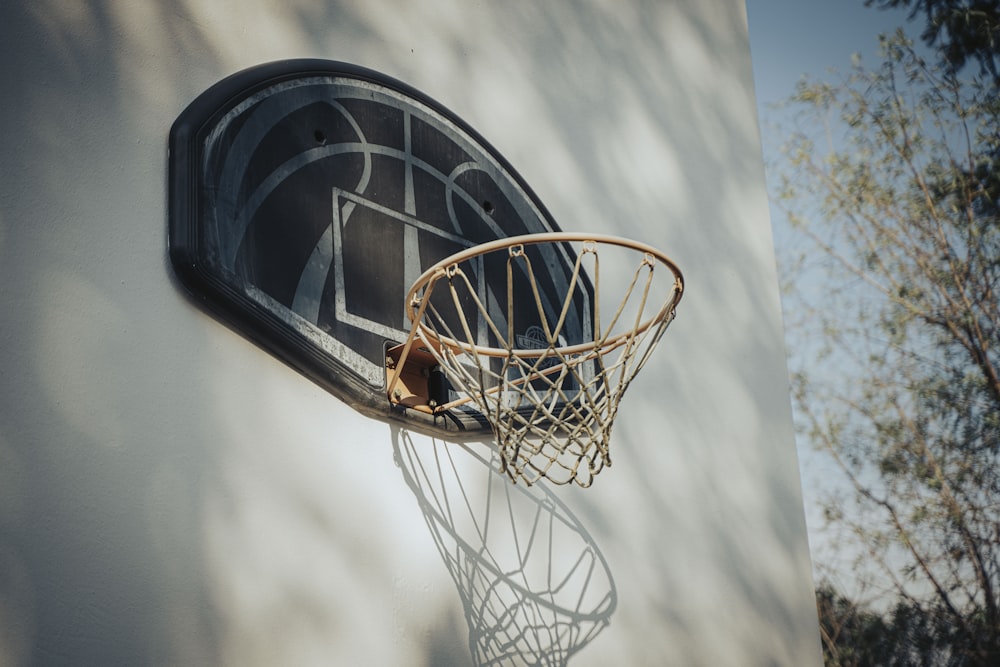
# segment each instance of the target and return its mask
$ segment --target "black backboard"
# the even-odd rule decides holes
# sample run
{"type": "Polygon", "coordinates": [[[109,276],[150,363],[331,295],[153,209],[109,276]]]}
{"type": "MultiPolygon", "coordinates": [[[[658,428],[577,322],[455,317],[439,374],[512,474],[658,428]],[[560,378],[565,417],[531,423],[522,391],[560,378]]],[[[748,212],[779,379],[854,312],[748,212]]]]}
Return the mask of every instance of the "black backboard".
{"type": "MultiPolygon", "coordinates": [[[[488,430],[489,425],[469,408],[443,419],[401,414],[385,398],[385,347],[404,341],[410,327],[403,308],[407,287],[428,267],[457,251],[494,239],[559,229],[524,181],[487,142],[447,109],[406,85],[367,69],[331,61],[291,60],[258,66],[231,76],[204,92],[177,119],[170,134],[170,257],[181,280],[207,306],[240,331],[359,410],[369,415],[421,419],[420,427],[451,432],[488,430]]],[[[555,292],[574,259],[567,248],[548,269],[555,292]]],[[[588,312],[577,313],[578,329],[586,331],[588,312]]]]}

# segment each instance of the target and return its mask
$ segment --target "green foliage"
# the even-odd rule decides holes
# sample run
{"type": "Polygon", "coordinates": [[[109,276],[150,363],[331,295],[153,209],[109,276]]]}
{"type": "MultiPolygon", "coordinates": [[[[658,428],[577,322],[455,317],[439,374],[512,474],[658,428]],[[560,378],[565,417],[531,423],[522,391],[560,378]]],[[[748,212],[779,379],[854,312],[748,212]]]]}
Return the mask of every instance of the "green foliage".
{"type": "MultiPolygon", "coordinates": [[[[991,82],[977,76],[961,79],[955,67],[939,67],[925,61],[901,32],[882,40],[883,59],[875,70],[857,63],[839,83],[803,81],[790,103],[800,112],[798,130],[789,135],[777,186],[778,204],[787,211],[801,256],[787,277],[795,409],[800,432],[840,467],[854,492],[849,502],[833,497],[824,516],[848,532],[857,550],[856,570],[877,573],[889,615],[854,614],[844,626],[860,654],[838,647],[835,665],[1000,665],[1000,199],[1000,138],[1000,111],[991,82]],[[886,637],[887,646],[870,639],[872,634],[886,637]]],[[[821,589],[819,602],[840,618],[848,613],[848,600],[821,589]]]]}
{"type": "Polygon", "coordinates": [[[824,662],[829,667],[962,667],[968,664],[963,655],[954,651],[952,646],[955,629],[950,623],[949,615],[933,608],[925,608],[912,601],[901,601],[885,613],[880,613],[843,595],[831,583],[825,582],[817,588],[817,604],[823,647],[824,662]]]}
{"type": "Polygon", "coordinates": [[[981,73],[996,77],[1000,76],[1000,3],[996,0],[865,0],[866,6],[874,6],[881,9],[898,8],[910,8],[910,19],[921,17],[925,22],[921,38],[940,53],[943,64],[955,71],[961,70],[969,61],[978,63],[981,73]]]}

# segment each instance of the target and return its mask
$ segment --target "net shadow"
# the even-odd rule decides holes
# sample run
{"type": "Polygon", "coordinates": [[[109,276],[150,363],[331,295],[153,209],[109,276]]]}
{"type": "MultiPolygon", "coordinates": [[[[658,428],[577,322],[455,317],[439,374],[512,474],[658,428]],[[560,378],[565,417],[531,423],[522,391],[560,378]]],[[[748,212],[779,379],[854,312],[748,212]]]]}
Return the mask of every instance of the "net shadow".
{"type": "Polygon", "coordinates": [[[589,533],[570,510],[543,484],[528,486],[511,484],[501,472],[498,454],[486,458],[469,446],[432,440],[415,443],[407,431],[396,431],[393,438],[394,458],[419,505],[436,546],[458,590],[468,626],[470,652],[477,667],[500,665],[536,665],[550,667],[567,665],[570,658],[592,641],[608,624],[617,604],[617,592],[607,561],[589,533]]]}

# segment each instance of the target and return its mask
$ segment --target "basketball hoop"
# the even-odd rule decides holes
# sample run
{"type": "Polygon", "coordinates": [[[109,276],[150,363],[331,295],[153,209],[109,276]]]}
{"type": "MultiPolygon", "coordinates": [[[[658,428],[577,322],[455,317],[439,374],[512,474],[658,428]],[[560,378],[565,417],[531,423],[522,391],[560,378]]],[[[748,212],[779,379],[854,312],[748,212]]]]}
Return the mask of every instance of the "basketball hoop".
{"type": "Polygon", "coordinates": [[[603,468],[610,465],[609,436],[622,396],[675,316],[683,291],[683,277],[678,267],[660,251],[641,243],[612,236],[560,232],[517,236],[481,244],[451,255],[424,272],[414,283],[406,296],[406,313],[413,325],[405,343],[389,350],[387,357],[387,393],[392,404],[436,415],[471,402],[492,425],[504,470],[515,483],[519,478],[530,485],[543,477],[558,485],[573,482],[586,488],[603,468]],[[574,265],[566,281],[556,281],[546,267],[568,257],[574,265]],[[617,296],[612,301],[614,310],[601,308],[601,294],[610,284],[617,296]],[[485,275],[506,275],[506,285],[486,284],[485,275]],[[599,255],[604,255],[615,273],[602,276],[599,255]],[[621,270],[633,264],[630,280],[621,270]]]}

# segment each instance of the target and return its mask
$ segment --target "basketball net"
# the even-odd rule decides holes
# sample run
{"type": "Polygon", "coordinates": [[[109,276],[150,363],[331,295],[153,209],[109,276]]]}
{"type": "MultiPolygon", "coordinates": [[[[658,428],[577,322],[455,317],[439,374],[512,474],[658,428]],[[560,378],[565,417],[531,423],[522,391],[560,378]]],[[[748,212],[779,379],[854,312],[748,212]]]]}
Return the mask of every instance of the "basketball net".
{"type": "Polygon", "coordinates": [[[459,398],[434,408],[439,412],[469,401],[488,419],[494,431],[504,472],[513,480],[532,484],[543,477],[557,484],[591,485],[596,475],[611,464],[610,435],[623,395],[672,321],[683,290],[683,279],[677,267],[659,251],[635,242],[614,237],[554,233],[509,238],[485,244],[452,256],[426,272],[414,285],[408,298],[408,313],[414,325],[403,356],[415,342],[432,355],[459,398]],[[634,264],[630,281],[616,287],[620,296],[602,313],[602,279],[599,254],[624,250],[634,264]],[[551,297],[551,284],[541,285],[553,247],[563,243],[562,253],[571,241],[580,242],[573,271],[558,302],[551,297]],[[480,279],[488,262],[496,263],[498,253],[505,253],[506,273],[505,294],[487,293],[480,279]],[[582,341],[572,341],[569,323],[582,307],[592,321],[582,341]],[[516,333],[526,310],[531,314],[531,326],[516,333]],[[526,294],[531,308],[523,303],[526,294]]]}

